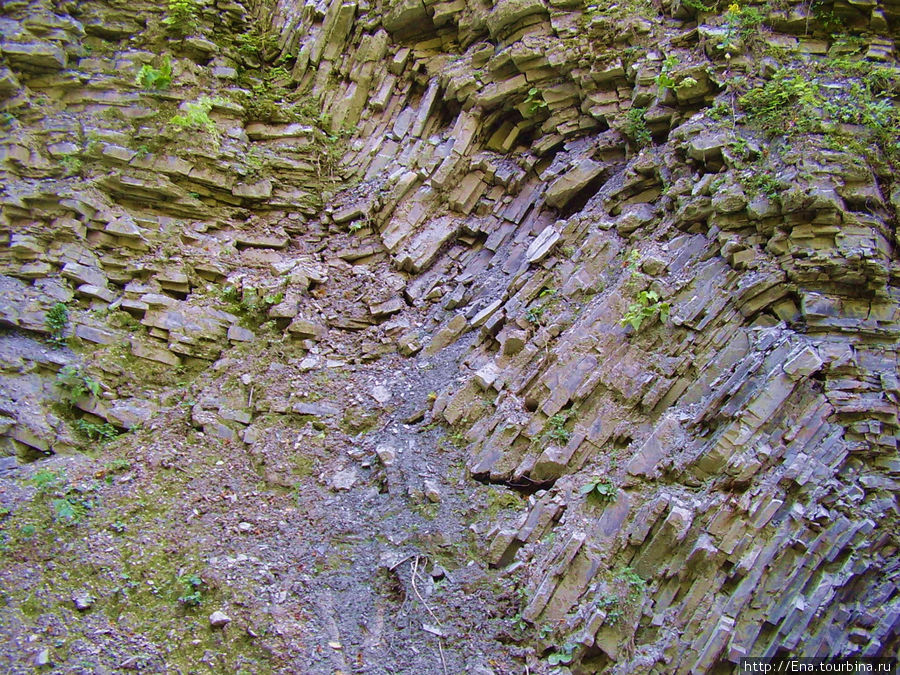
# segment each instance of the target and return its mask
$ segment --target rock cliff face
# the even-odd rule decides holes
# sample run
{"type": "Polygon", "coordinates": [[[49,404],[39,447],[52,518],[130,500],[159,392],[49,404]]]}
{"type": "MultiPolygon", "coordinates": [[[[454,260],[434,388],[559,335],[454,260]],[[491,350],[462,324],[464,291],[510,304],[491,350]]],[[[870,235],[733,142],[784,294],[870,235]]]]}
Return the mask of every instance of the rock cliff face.
{"type": "Polygon", "coordinates": [[[890,656],[900,647],[897,507],[900,296],[897,244],[900,74],[894,44],[900,5],[884,0],[730,5],[677,0],[582,3],[571,0],[428,1],[144,0],[6,0],[0,14],[2,216],[0,220],[0,422],[4,668],[13,673],[45,665],[61,672],[512,672],[726,673],[744,656],[890,656]]]}

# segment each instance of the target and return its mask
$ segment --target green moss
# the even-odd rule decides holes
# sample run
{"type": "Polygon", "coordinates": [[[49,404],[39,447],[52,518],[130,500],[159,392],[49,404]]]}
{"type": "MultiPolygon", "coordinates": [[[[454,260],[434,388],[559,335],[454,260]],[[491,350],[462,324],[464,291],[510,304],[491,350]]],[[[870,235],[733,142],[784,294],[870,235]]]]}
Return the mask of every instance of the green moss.
{"type": "Polygon", "coordinates": [[[377,411],[360,406],[354,406],[346,408],[340,426],[341,430],[350,435],[355,435],[367,433],[376,427],[380,417],[377,411]]]}
{"type": "Polygon", "coordinates": [[[494,488],[488,493],[487,504],[485,508],[481,513],[481,518],[493,520],[499,515],[501,511],[512,510],[517,510],[523,507],[523,499],[519,494],[511,490],[506,489],[494,488]]]}
{"type": "Polygon", "coordinates": [[[302,454],[294,455],[293,462],[293,475],[301,481],[307,478],[313,474],[315,466],[315,462],[314,458],[302,454]]]}

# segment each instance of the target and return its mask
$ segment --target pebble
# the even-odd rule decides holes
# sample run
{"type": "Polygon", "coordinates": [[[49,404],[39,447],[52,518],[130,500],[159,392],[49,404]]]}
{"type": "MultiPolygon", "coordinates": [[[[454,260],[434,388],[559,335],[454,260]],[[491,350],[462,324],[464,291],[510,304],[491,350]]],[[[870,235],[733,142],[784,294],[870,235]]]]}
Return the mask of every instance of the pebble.
{"type": "Polygon", "coordinates": [[[210,626],[216,628],[220,628],[225,626],[230,623],[231,619],[228,615],[221,611],[217,610],[210,614],[209,619],[210,626]]]}
{"type": "Polygon", "coordinates": [[[34,657],[33,662],[34,667],[41,667],[49,665],[50,659],[49,648],[44,648],[34,657]]]}
{"type": "Polygon", "coordinates": [[[75,608],[79,611],[85,611],[91,608],[94,602],[94,598],[86,591],[81,591],[74,594],[72,598],[75,608]]]}
{"type": "Polygon", "coordinates": [[[390,400],[392,396],[388,388],[383,385],[377,385],[373,387],[370,393],[373,398],[380,404],[384,404],[390,400]]]}
{"type": "Polygon", "coordinates": [[[392,466],[396,460],[397,452],[395,448],[387,445],[378,445],[376,448],[376,453],[381,461],[386,466],[392,466]]]}
{"type": "Polygon", "coordinates": [[[441,501],[442,495],[436,482],[429,480],[424,480],[424,493],[427,499],[433,503],[437,503],[441,501]]]}
{"type": "Polygon", "coordinates": [[[331,478],[332,487],[337,490],[350,490],[357,481],[357,472],[355,468],[351,467],[351,468],[338,472],[331,478]]]}

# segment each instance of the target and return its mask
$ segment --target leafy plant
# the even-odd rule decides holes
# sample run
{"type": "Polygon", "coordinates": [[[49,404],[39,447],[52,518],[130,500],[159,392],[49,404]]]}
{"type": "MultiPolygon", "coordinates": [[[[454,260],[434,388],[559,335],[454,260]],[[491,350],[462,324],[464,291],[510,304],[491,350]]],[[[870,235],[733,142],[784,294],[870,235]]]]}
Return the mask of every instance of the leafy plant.
{"type": "Polygon", "coordinates": [[[781,188],[775,175],[769,171],[761,170],[751,170],[741,174],[741,184],[752,194],[764,194],[770,197],[776,197],[781,188]]]}
{"type": "Polygon", "coordinates": [[[46,470],[40,470],[33,475],[29,481],[33,486],[37,488],[38,494],[43,494],[51,491],[60,485],[64,483],[65,477],[62,473],[46,470]]]}
{"type": "Polygon", "coordinates": [[[707,110],[707,115],[713,119],[719,121],[726,119],[732,115],[732,108],[726,101],[717,101],[707,110]]]}
{"type": "Polygon", "coordinates": [[[532,116],[542,109],[546,109],[548,106],[547,102],[543,99],[542,94],[539,89],[535,87],[531,87],[528,92],[524,102],[525,108],[527,110],[528,116],[532,116]]]}
{"type": "Polygon", "coordinates": [[[198,9],[195,0],[167,0],[167,15],[161,22],[175,33],[183,35],[191,32],[196,29],[198,20],[197,13],[198,9]]]}
{"type": "Polygon", "coordinates": [[[68,307],[63,303],[58,301],[47,313],[45,319],[45,325],[50,333],[50,340],[52,344],[59,347],[65,345],[65,334],[69,321],[68,307]]]}
{"type": "Polygon", "coordinates": [[[159,69],[147,64],[143,64],[136,77],[135,83],[146,89],[167,89],[170,85],[172,81],[172,67],[171,58],[167,56],[163,62],[159,69]]]}
{"type": "Polygon", "coordinates": [[[596,606],[607,613],[603,623],[613,626],[617,625],[625,614],[621,608],[619,598],[614,595],[603,595],[596,601],[596,606]]]}
{"type": "Polygon", "coordinates": [[[675,79],[671,76],[671,72],[680,62],[676,56],[670,55],[663,60],[660,73],[656,76],[655,80],[660,92],[664,89],[669,88],[676,88],[677,85],[675,79]]]}
{"type": "Polygon", "coordinates": [[[745,138],[739,137],[731,139],[728,143],[729,149],[732,150],[735,155],[741,158],[745,157],[748,153],[749,145],[745,138]]]}
{"type": "Polygon", "coordinates": [[[55,517],[59,520],[65,520],[76,524],[86,513],[90,506],[89,502],[86,502],[75,496],[67,495],[66,496],[54,499],[52,505],[55,517]]]}
{"type": "Polygon", "coordinates": [[[713,4],[708,6],[699,0],[681,0],[684,6],[699,12],[715,12],[718,4],[718,0],[716,0],[713,4]]]}
{"type": "Polygon", "coordinates": [[[68,154],[60,157],[60,162],[64,169],[64,176],[69,177],[79,175],[81,175],[83,170],[83,162],[76,154],[68,154]]]}
{"type": "Polygon", "coordinates": [[[208,134],[218,143],[219,134],[215,124],[208,115],[217,101],[209,97],[203,96],[195,102],[188,102],[183,105],[183,112],[173,116],[170,120],[170,124],[180,129],[204,131],[208,134]]]}
{"type": "Polygon", "coordinates": [[[83,434],[90,440],[108,440],[114,438],[119,435],[119,431],[114,426],[108,422],[100,423],[95,423],[82,419],[78,419],[74,421],[76,429],[83,434]]]}
{"type": "Polygon", "coordinates": [[[632,249],[625,255],[626,270],[631,277],[638,273],[641,257],[637,249],[632,249]]]}
{"type": "Polygon", "coordinates": [[[63,368],[57,376],[56,385],[65,395],[67,402],[70,406],[74,406],[83,397],[89,394],[95,397],[99,397],[102,390],[100,383],[87,375],[77,366],[69,365],[63,368]]]}
{"type": "Polygon", "coordinates": [[[199,606],[202,602],[202,591],[204,583],[198,575],[192,573],[178,577],[178,583],[182,585],[185,593],[178,597],[178,602],[188,607],[194,607],[199,606]]]}
{"type": "Polygon", "coordinates": [[[785,68],[776,71],[770,80],[747,91],[739,100],[751,124],[771,135],[785,135],[824,130],[830,146],[867,155],[873,142],[892,162],[900,158],[900,138],[896,132],[900,122],[900,112],[891,98],[897,79],[870,65],[849,67],[841,58],[834,67],[820,69],[826,78],[824,86],[809,72],[785,68]],[[868,136],[843,129],[842,124],[860,125],[870,132],[868,136]]]}
{"type": "Polygon", "coordinates": [[[568,442],[571,436],[571,432],[564,428],[569,417],[563,413],[557,413],[549,418],[547,425],[547,430],[544,435],[547,439],[564,444],[568,442]]]}
{"type": "Polygon", "coordinates": [[[670,311],[670,304],[662,300],[656,291],[645,291],[640,292],[637,297],[637,302],[631,304],[626,312],[620,321],[620,326],[631,325],[635,331],[639,330],[643,323],[654,318],[658,315],[660,321],[664,323],[667,321],[670,311]]]}
{"type": "Polygon", "coordinates": [[[536,324],[541,322],[542,316],[547,307],[541,306],[537,306],[539,307],[534,307],[527,310],[525,316],[526,320],[530,323],[536,324]]]}
{"type": "Polygon", "coordinates": [[[271,54],[277,51],[278,47],[278,41],[276,36],[267,33],[260,30],[258,26],[254,25],[249,32],[242,33],[235,36],[235,44],[239,53],[247,56],[264,60],[271,54]]]}
{"type": "Polygon", "coordinates": [[[578,645],[569,642],[565,644],[558,650],[551,653],[548,657],[548,662],[550,665],[569,664],[574,660],[574,652],[578,645]]]}
{"type": "Polygon", "coordinates": [[[94,488],[86,488],[80,489],[69,484],[64,473],[43,470],[36,473],[29,482],[37,488],[37,497],[42,498],[53,497],[50,503],[55,520],[66,520],[72,524],[77,523],[95,504],[95,500],[88,496],[94,488]]]}
{"type": "Polygon", "coordinates": [[[820,101],[817,84],[799,73],[785,69],[779,69],[766,84],[755,87],[739,98],[739,102],[746,112],[752,123],[771,133],[781,133],[795,129],[799,131],[811,130],[812,123],[816,117],[812,112],[820,101]]]}
{"type": "Polygon", "coordinates": [[[625,567],[614,579],[625,584],[628,589],[628,600],[635,600],[639,598],[645,589],[646,585],[646,581],[630,567],[625,567]]]}
{"type": "Polygon", "coordinates": [[[652,140],[652,136],[647,125],[645,117],[647,109],[644,107],[631,107],[626,114],[626,123],[624,129],[624,133],[639,147],[645,147],[651,144],[652,140]]]}
{"type": "Polygon", "coordinates": [[[738,40],[751,38],[756,32],[757,27],[764,22],[765,17],[760,11],[753,7],[742,7],[736,3],[730,3],[724,15],[724,23],[725,33],[718,46],[727,56],[737,45],[738,40]]]}
{"type": "Polygon", "coordinates": [[[592,497],[604,503],[610,503],[616,500],[618,493],[618,489],[614,483],[608,478],[599,478],[595,477],[578,491],[581,496],[592,497]]]}

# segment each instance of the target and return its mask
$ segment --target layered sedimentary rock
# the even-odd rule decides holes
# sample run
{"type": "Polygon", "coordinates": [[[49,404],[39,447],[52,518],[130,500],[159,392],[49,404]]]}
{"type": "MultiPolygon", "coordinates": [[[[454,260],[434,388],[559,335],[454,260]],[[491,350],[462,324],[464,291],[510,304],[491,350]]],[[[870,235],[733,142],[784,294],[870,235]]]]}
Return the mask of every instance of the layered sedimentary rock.
{"type": "MultiPolygon", "coordinates": [[[[232,358],[261,358],[263,348],[291,349],[291,377],[324,368],[329,359],[361,365],[399,357],[425,362],[464,342],[467,347],[440,390],[414,392],[428,407],[410,423],[446,422],[465,443],[464,458],[470,477],[529,495],[527,508],[479,528],[481,563],[523,581],[532,673],[539,655],[559,654],[577,672],[726,672],[744,656],[888,656],[898,647],[897,545],[898,333],[896,58],[894,39],[900,6],[886,2],[716,8],[697,3],[598,5],[532,0],[370,3],[198,2],[195,24],[173,38],[160,7],[99,3],[9,2],[3,7],[0,82],[4,114],[0,305],[4,349],[2,439],[7,452],[27,460],[80,445],[70,423],[54,408],[56,372],[72,366],[104,383],[103,392],[77,400],[78,416],[128,430],[170,405],[158,395],[185,374],[214,373],[232,358]],[[47,312],[64,303],[76,349],[42,347],[34,338],[55,333],[47,312]],[[172,66],[172,85],[154,89],[139,73],[159,70],[172,66]]],[[[191,402],[191,425],[210,436],[263,452],[268,414],[346,418],[346,404],[301,400],[281,382],[236,395],[216,391],[191,402]]],[[[332,483],[336,491],[353,487],[353,471],[332,483]]]]}

